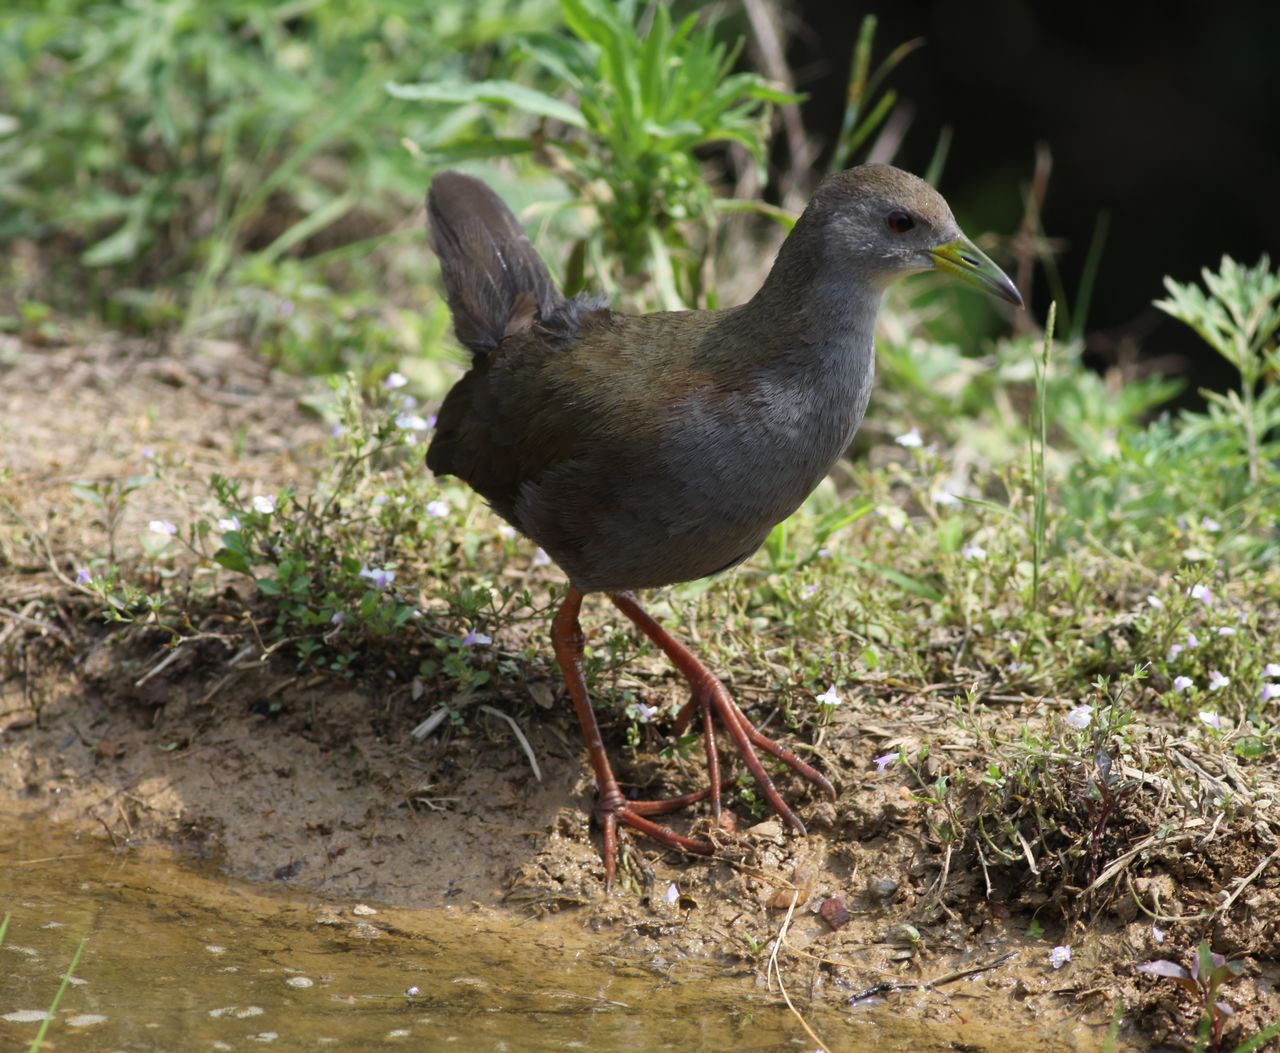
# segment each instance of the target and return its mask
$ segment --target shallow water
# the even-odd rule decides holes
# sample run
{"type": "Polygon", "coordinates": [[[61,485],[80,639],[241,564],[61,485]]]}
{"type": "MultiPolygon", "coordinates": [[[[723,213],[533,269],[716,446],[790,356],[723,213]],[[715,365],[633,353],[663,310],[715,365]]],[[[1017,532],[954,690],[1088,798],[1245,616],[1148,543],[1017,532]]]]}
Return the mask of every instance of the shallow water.
{"type": "MultiPolygon", "coordinates": [[[[412,911],[264,892],[157,849],[114,850],[102,842],[19,821],[0,833],[0,913],[11,916],[0,954],[0,1049],[26,1049],[82,939],[84,950],[45,1039],[44,1050],[194,1050],[411,1048],[461,1050],[814,1050],[796,1018],[749,975],[731,975],[724,963],[618,961],[600,951],[607,941],[578,930],[571,915],[534,921],[469,907],[412,911]]],[[[845,1009],[837,997],[831,1005],[804,1006],[805,1016],[833,1050],[893,1050],[970,1049],[1029,1048],[953,1017],[947,1025],[908,1024],[890,1005],[845,1009]]],[[[1034,1048],[1096,1049],[1098,1034],[1087,1029],[1034,1048]]]]}

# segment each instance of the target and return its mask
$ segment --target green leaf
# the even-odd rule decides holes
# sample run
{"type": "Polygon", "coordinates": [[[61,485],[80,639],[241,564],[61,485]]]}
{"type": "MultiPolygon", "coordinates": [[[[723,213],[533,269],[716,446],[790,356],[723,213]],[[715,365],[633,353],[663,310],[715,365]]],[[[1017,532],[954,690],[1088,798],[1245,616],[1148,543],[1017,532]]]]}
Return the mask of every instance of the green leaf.
{"type": "Polygon", "coordinates": [[[251,573],[251,566],[244,553],[224,546],[214,556],[214,561],[225,568],[246,575],[251,573]]]}
{"type": "Polygon", "coordinates": [[[471,103],[484,103],[490,105],[511,106],[536,116],[548,117],[579,128],[588,126],[580,110],[548,94],[505,80],[490,80],[476,83],[401,84],[388,82],[386,89],[392,96],[403,100],[460,104],[471,103]]]}

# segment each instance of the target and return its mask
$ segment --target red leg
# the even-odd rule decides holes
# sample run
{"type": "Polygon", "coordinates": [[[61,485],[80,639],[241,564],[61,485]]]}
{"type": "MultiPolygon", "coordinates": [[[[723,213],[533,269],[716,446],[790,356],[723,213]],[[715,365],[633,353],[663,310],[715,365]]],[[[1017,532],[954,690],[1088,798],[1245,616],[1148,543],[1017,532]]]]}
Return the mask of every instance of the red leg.
{"type": "Polygon", "coordinates": [[[622,823],[669,847],[700,855],[711,855],[715,848],[710,842],[684,837],[644,817],[677,810],[705,797],[710,791],[701,791],[665,801],[629,802],[623,796],[609,764],[588,694],[581,664],[584,642],[579,620],[582,594],[571,586],[553,622],[553,647],[575,707],[595,775],[597,787],[596,815],[601,822],[606,889],[611,887],[616,873],[617,851],[617,825],[622,823]]]}
{"type": "Polygon", "coordinates": [[[693,696],[676,717],[675,729],[679,734],[688,726],[695,704],[701,706],[711,782],[709,792],[713,809],[718,821],[720,781],[710,717],[713,710],[733,740],[747,767],[772,807],[792,827],[803,834],[803,825],[782,798],[756,754],[753,744],[775,756],[835,799],[834,789],[828,780],[813,768],[760,732],[750,723],[719,680],[689,651],[644,610],[632,595],[625,593],[611,594],[612,602],[665,652],[691,685],[693,696]]]}

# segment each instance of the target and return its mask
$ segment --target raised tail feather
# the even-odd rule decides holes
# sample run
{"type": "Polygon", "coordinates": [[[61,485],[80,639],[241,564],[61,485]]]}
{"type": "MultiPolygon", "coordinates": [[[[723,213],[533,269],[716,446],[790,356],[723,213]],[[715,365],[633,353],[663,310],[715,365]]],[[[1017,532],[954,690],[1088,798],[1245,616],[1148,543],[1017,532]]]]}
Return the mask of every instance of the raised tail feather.
{"type": "Polygon", "coordinates": [[[438,257],[458,341],[479,356],[493,349],[506,336],[548,318],[566,303],[547,268],[511,211],[484,182],[457,172],[449,171],[438,174],[432,181],[427,200],[430,244],[438,257]]]}

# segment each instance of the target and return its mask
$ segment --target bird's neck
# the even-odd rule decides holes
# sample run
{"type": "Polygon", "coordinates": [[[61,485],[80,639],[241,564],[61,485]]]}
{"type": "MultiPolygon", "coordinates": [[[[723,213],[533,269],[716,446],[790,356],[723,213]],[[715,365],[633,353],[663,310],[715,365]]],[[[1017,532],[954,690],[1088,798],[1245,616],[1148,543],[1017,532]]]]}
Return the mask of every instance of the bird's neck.
{"type": "Polygon", "coordinates": [[[884,287],[873,278],[833,264],[819,238],[810,237],[802,221],[782,245],[774,265],[758,293],[739,309],[733,325],[742,334],[755,334],[753,343],[739,345],[739,353],[781,366],[860,373],[870,372],[876,319],[884,287]]]}

